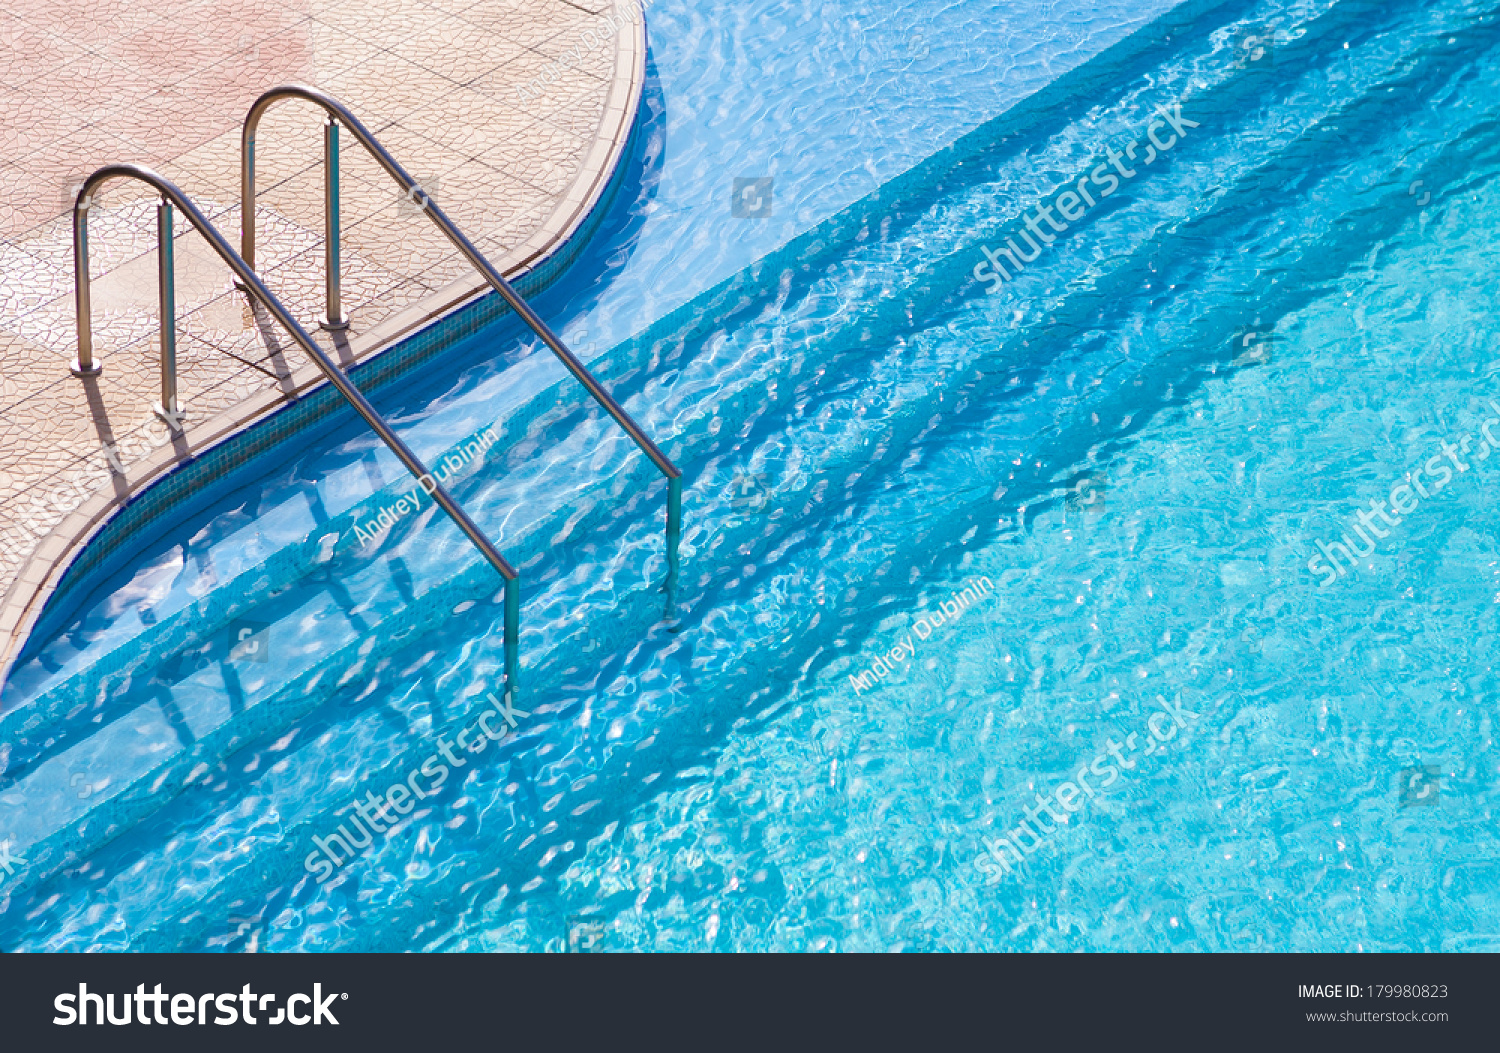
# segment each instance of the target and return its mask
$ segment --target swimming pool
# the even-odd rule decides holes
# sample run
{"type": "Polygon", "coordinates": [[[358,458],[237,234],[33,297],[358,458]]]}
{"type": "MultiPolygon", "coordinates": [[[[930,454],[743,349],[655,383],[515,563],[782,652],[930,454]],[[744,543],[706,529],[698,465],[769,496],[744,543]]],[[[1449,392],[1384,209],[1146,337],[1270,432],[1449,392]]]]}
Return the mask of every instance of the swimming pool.
{"type": "MultiPolygon", "coordinates": [[[[485,332],[380,406],[425,457],[495,428],[504,440],[460,471],[459,494],[526,576],[521,710],[498,738],[472,736],[501,664],[496,584],[449,526],[419,512],[367,547],[354,528],[405,490],[383,452],[349,426],[146,544],[139,558],[35,645],[7,688],[0,720],[46,712],[10,744],[0,805],[17,795],[60,871],[10,897],[0,922],[6,949],[1494,949],[1499,943],[1490,705],[1497,596],[1486,423],[1497,416],[1484,343],[1495,139],[1485,87],[1500,57],[1494,13],[1478,4],[1188,3],[1051,83],[995,85],[993,55],[1026,52],[1000,19],[912,8],[877,37],[894,43],[922,16],[973,19],[923,43],[931,68],[892,80],[913,124],[870,102],[868,124],[793,105],[801,64],[877,68],[839,10],[763,46],[786,57],[789,93],[737,111],[754,89],[702,57],[735,57],[782,9],[754,8],[731,24],[665,5],[651,25],[657,64],[638,171],[596,244],[541,304],[575,344],[598,340],[597,371],[689,475],[682,611],[661,621],[660,486],[624,440],[566,396],[545,358],[512,351],[514,327],[485,332]],[[428,793],[363,848],[354,836],[359,799],[400,783],[428,793]],[[1356,516],[1451,446],[1458,463],[1399,517],[1356,516]],[[729,215],[729,177],[769,174],[789,213],[762,223],[729,215]],[[1046,246],[998,286],[974,273],[1024,229],[1046,246]],[[1147,130],[1163,111],[1182,118],[1180,141],[1145,166],[1147,130]],[[1329,581],[1315,559],[1363,536],[1378,545],[1329,581]],[[900,146],[862,172],[848,160],[872,143],[900,146]],[[848,151],[797,152],[846,128],[848,151]],[[756,127],[763,154],[724,170],[756,127]],[[1092,206],[1061,202],[1087,174],[1092,206]],[[777,120],[819,139],[776,140],[777,120]],[[1090,173],[1120,173],[1108,197],[1090,173]]],[[[1077,43],[1057,37],[1036,66],[1051,76],[1077,43]]],[[[1079,30],[1103,46],[1124,35],[1120,18],[1079,30]]]]}

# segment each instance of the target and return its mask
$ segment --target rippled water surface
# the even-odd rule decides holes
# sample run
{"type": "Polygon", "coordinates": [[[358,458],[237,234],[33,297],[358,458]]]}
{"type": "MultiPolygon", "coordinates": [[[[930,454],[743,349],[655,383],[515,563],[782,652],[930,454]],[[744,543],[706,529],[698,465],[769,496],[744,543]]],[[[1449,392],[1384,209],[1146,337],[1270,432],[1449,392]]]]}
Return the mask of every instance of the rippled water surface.
{"type": "MultiPolygon", "coordinates": [[[[321,883],[302,862],[366,791],[401,781],[478,713],[501,668],[495,586],[452,528],[423,514],[368,552],[339,541],[328,565],[238,579],[278,552],[314,548],[398,474],[352,427],[161,538],[17,669],[6,708],[51,698],[107,654],[143,650],[130,680],[99,693],[105,728],[143,729],[176,713],[205,742],[218,722],[269,717],[127,831],[4,906],[0,945],[252,949],[1500,950],[1493,714],[1500,556],[1490,511],[1500,470],[1500,389],[1490,357],[1500,8],[1466,2],[1193,4],[1081,9],[918,5],[874,18],[849,5],[699,9],[652,5],[653,70],[638,157],[599,241],[542,304],[688,473],[683,592],[675,618],[661,620],[661,484],[609,427],[546,392],[559,372],[497,325],[420,386],[382,399],[425,456],[500,420],[508,441],[461,482],[461,496],[525,573],[524,714],[513,736],[466,762],[396,830],[321,883]],[[1058,235],[992,296],[973,270],[1025,220],[1181,105],[1180,139],[1058,235]],[[267,664],[182,661],[198,642],[169,635],[173,617],[245,580],[274,650],[267,664]],[[774,177],[772,219],[730,216],[732,178],[774,177]],[[1364,551],[1332,572],[1319,543],[1364,551]]],[[[60,723],[15,748],[9,793],[97,733],[60,723]]]]}

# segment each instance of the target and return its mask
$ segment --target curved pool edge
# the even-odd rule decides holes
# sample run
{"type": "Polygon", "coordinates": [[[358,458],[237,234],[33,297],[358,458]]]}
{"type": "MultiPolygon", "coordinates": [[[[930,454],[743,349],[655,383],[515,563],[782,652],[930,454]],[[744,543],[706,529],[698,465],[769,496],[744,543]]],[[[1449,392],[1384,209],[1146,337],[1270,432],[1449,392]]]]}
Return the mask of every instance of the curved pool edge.
{"type": "MultiPolygon", "coordinates": [[[[308,363],[278,387],[259,391],[239,405],[168,441],[57,522],[40,541],[0,601],[0,690],[52,600],[72,591],[138,531],[153,524],[179,502],[337,411],[343,404],[316,365],[308,363]]],[[[493,263],[524,296],[534,296],[557,280],[588,243],[604,218],[633,148],[647,75],[647,36],[644,20],[628,20],[616,38],[615,74],[608,88],[603,119],[577,176],[547,221],[524,243],[493,263]]],[[[357,374],[362,390],[391,379],[507,313],[485,279],[477,273],[453,282],[351,341],[340,365],[357,374]]]]}

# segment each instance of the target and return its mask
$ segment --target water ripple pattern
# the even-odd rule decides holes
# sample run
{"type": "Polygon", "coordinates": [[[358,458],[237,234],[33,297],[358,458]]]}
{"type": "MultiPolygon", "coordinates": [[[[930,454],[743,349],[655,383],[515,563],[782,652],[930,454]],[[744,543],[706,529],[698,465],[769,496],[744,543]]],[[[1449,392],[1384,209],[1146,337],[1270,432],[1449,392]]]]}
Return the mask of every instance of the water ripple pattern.
{"type": "Polygon", "coordinates": [[[352,426],[337,426],[143,542],[134,560],[36,643],[3,695],[0,829],[31,868],[0,890],[0,944],[8,949],[847,950],[1500,950],[1493,710],[1500,576],[1494,516],[1500,395],[1490,344],[1500,149],[1492,87],[1500,73],[1500,8],[1474,0],[1283,0],[1081,9],[913,5],[874,19],[849,5],[712,9],[660,2],[652,23],[654,68],[635,165],[601,236],[541,305],[688,475],[682,606],[662,621],[661,480],[510,323],[482,333],[379,402],[422,456],[436,458],[494,426],[501,442],[457,470],[454,490],[525,575],[523,717],[512,734],[452,761],[446,783],[319,881],[309,864],[318,842],[472,725],[503,668],[497,582],[452,527],[423,507],[366,547],[353,530],[408,489],[391,459],[352,426]],[[973,270],[994,249],[1172,106],[1194,124],[992,294],[973,270]],[[733,179],[772,177],[770,218],[732,215],[733,179]],[[1115,780],[1079,772],[1135,735],[1115,780]],[[1153,743],[1168,711],[1193,714],[1153,743]]]}

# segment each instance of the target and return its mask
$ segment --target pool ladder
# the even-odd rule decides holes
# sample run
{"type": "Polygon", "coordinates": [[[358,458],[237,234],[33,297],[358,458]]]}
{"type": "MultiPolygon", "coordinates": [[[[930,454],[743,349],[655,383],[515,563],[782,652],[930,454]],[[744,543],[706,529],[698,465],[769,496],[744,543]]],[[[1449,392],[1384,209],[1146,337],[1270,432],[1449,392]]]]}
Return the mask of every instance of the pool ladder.
{"type": "Polygon", "coordinates": [[[325,109],[324,139],[327,316],[322,326],[332,330],[348,328],[342,305],[339,187],[339,134],[345,126],[401,187],[403,193],[428,216],[505,301],[629,435],[668,480],[666,617],[674,615],[680,563],[682,474],[502,276],[344,104],[316,88],[290,84],[266,92],[252,105],[242,128],[242,252],[237,254],[210,221],[174,183],[148,168],[131,164],[110,165],[95,171],[81,186],[73,208],[75,298],[77,319],[78,355],[71,368],[76,377],[98,376],[103,368],[94,355],[91,315],[88,216],[98,187],[112,179],[131,179],[149,184],[162,196],[157,208],[160,313],[161,401],[155,410],[175,432],[183,431],[183,415],[177,393],[175,284],[173,240],[174,209],[179,209],[234,274],[241,289],[259,302],[314,362],[326,378],[411,473],[426,493],[447,513],[504,580],[505,693],[513,705],[519,687],[519,574],[331,358],[323,351],[255,272],[255,137],[261,117],[277,101],[298,97],[325,109]]]}

